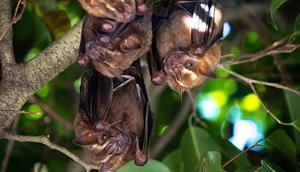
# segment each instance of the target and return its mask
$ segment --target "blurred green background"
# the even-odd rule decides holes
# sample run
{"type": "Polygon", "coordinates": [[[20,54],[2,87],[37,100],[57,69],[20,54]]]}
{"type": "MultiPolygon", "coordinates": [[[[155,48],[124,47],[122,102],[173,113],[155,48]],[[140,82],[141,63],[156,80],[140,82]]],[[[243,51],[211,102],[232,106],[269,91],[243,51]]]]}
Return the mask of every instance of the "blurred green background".
{"type": "MultiPolygon", "coordinates": [[[[209,80],[198,88],[191,90],[195,97],[195,105],[196,115],[201,118],[201,122],[192,119],[192,103],[185,93],[181,96],[166,87],[155,87],[146,81],[147,86],[155,119],[155,126],[151,143],[150,153],[155,160],[150,160],[146,167],[135,167],[131,162],[118,171],[165,172],[192,172],[205,171],[209,172],[228,171],[238,171],[243,172],[264,171],[268,172],[283,171],[300,172],[300,97],[292,93],[260,85],[255,86],[260,97],[270,110],[283,122],[293,122],[295,127],[279,125],[263,108],[257,96],[253,93],[248,85],[240,82],[226,72],[219,69],[216,72],[217,79],[209,80]],[[151,151],[161,146],[159,141],[172,129],[173,121],[182,117],[184,122],[177,129],[175,135],[161,151],[153,153],[151,151]],[[242,155],[223,169],[222,165],[241,151],[257,143],[260,139],[259,145],[242,155]]],[[[262,50],[275,41],[289,35],[300,31],[300,2],[296,0],[285,1],[281,0],[266,1],[258,0],[225,0],[220,2],[224,8],[226,21],[224,31],[223,54],[234,53],[233,59],[241,54],[254,53],[262,50]],[[270,12],[274,13],[274,19],[277,29],[272,21],[270,12]]],[[[66,148],[86,160],[88,160],[81,148],[71,143],[74,138],[72,127],[73,120],[76,113],[79,95],[80,77],[85,70],[74,64],[46,85],[25,104],[23,109],[30,112],[41,112],[41,115],[20,115],[15,132],[26,135],[40,135],[49,136],[51,141],[66,148]]],[[[17,62],[22,63],[30,60],[81,20],[84,14],[77,0],[28,0],[26,9],[21,20],[13,26],[14,32],[14,50],[17,62]]],[[[43,145],[30,143],[15,143],[11,155],[7,169],[8,172],[51,172],[84,171],[81,167],[64,155],[43,145]]],[[[300,50],[290,53],[267,57],[255,62],[232,66],[228,68],[245,76],[260,80],[279,83],[299,89],[300,81],[300,50]]],[[[7,140],[0,140],[0,162],[2,162],[7,146],[7,140]]],[[[299,43],[299,39],[295,33],[294,44],[299,43]]],[[[14,10],[17,0],[12,0],[12,9],[14,10]]]]}

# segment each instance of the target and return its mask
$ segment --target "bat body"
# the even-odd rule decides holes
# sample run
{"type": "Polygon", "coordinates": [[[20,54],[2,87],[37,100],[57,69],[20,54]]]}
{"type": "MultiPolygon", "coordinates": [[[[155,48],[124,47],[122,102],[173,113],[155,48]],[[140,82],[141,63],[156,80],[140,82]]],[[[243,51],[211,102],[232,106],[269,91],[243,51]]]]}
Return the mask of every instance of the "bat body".
{"type": "Polygon", "coordinates": [[[147,161],[147,151],[152,128],[152,119],[150,109],[146,92],[138,61],[127,70],[123,72],[122,80],[115,78],[113,79],[105,77],[95,70],[88,72],[83,76],[80,97],[80,103],[79,112],[76,117],[74,125],[76,137],[74,143],[82,146],[89,155],[93,164],[100,166],[100,172],[107,172],[114,171],[121,166],[130,160],[135,159],[136,165],[144,165],[147,161]]]}
{"type": "Polygon", "coordinates": [[[213,72],[220,59],[221,53],[220,41],[222,37],[223,23],[223,14],[221,9],[214,1],[210,0],[203,1],[198,0],[194,1],[176,1],[175,6],[171,8],[170,12],[163,22],[160,22],[160,27],[156,29],[154,36],[150,60],[150,72],[152,76],[152,81],[156,84],[161,84],[165,79],[171,88],[181,93],[185,90],[198,86],[208,77],[213,76],[213,72]]]}
{"type": "MultiPolygon", "coordinates": [[[[127,20],[119,20],[112,18],[94,16],[89,14],[85,17],[83,25],[78,59],[78,63],[82,66],[85,66],[90,63],[100,72],[106,76],[111,77],[120,76],[123,70],[125,70],[136,60],[148,51],[152,41],[151,20],[151,11],[150,9],[142,13],[138,13],[134,18],[127,22],[127,20]]],[[[147,10],[149,8],[143,7],[147,10]]],[[[126,6],[125,2],[122,3],[126,6]]],[[[102,8],[104,6],[98,6],[102,8]]]]}

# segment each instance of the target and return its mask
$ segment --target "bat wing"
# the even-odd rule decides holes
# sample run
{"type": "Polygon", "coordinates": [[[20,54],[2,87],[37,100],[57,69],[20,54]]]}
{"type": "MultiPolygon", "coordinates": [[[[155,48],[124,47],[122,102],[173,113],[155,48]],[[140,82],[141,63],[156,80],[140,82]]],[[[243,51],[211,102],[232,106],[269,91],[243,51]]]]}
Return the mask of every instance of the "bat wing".
{"type": "Polygon", "coordinates": [[[216,4],[214,0],[206,0],[204,1],[196,0],[194,1],[179,1],[178,3],[179,7],[185,11],[191,16],[192,16],[192,26],[191,43],[193,47],[199,48],[202,50],[202,54],[203,53],[215,43],[220,40],[222,39],[223,25],[224,21],[223,14],[221,7],[217,4],[216,4]]]}
{"type": "MultiPolygon", "coordinates": [[[[116,88],[114,86],[114,98],[113,103],[118,104],[114,101],[121,101],[124,106],[130,107],[128,111],[133,120],[127,119],[127,125],[131,125],[130,130],[133,130],[127,132],[136,133],[140,133],[139,137],[139,147],[143,152],[147,152],[151,134],[153,125],[153,120],[151,112],[145,85],[143,77],[141,72],[140,61],[138,60],[132,64],[128,70],[124,71],[124,75],[122,75],[124,82],[118,85],[116,88]],[[125,105],[127,101],[129,104],[125,105]],[[124,101],[121,99],[124,98],[124,101]],[[140,131],[133,131],[138,130],[140,131]]],[[[123,106],[122,109],[126,109],[123,106]]],[[[114,80],[114,84],[116,83],[114,80]]]]}
{"type": "Polygon", "coordinates": [[[207,48],[208,48],[216,42],[222,38],[223,26],[224,21],[222,12],[219,6],[217,6],[215,2],[213,0],[209,0],[206,2],[199,2],[195,4],[195,6],[192,18],[194,23],[195,21],[195,25],[192,29],[192,44],[198,46],[203,46],[207,48]]]}
{"type": "Polygon", "coordinates": [[[152,114],[150,106],[146,88],[141,70],[140,61],[138,60],[134,62],[131,67],[135,69],[130,71],[137,71],[132,73],[136,73],[135,76],[134,74],[137,85],[137,86],[139,89],[141,100],[143,103],[143,107],[144,125],[144,130],[143,139],[139,142],[143,142],[138,144],[140,144],[140,148],[144,151],[143,152],[147,153],[148,148],[153,127],[153,121],[152,114]]]}
{"type": "Polygon", "coordinates": [[[106,119],[109,112],[111,106],[113,90],[112,89],[112,80],[102,75],[98,72],[95,70],[87,72],[83,75],[80,91],[80,112],[85,115],[84,116],[90,124],[92,124],[100,119],[106,119]]]}

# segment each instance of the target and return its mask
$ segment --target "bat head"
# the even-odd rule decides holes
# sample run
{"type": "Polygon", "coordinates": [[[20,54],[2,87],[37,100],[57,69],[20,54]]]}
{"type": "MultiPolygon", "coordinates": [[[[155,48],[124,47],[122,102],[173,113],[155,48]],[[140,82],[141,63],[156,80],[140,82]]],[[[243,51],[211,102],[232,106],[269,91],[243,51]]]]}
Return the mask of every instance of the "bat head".
{"type": "Polygon", "coordinates": [[[205,81],[207,77],[214,77],[213,72],[216,66],[219,61],[220,55],[220,45],[215,45],[208,49],[202,57],[198,57],[185,51],[178,50],[176,51],[172,51],[165,57],[164,62],[164,70],[166,74],[168,83],[171,88],[175,90],[179,93],[181,93],[187,89],[189,89],[198,86],[205,81]]]}
{"type": "Polygon", "coordinates": [[[142,54],[146,52],[150,44],[151,39],[142,33],[146,33],[140,26],[135,29],[136,24],[127,30],[119,37],[114,40],[109,44],[105,45],[105,42],[101,42],[101,40],[97,40],[98,42],[97,44],[93,44],[89,47],[89,51],[87,51],[87,56],[92,57],[92,63],[98,71],[99,71],[104,75],[109,77],[113,77],[120,76],[123,70],[127,69],[131,65],[133,61],[137,60],[142,54]]]}
{"type": "Polygon", "coordinates": [[[136,13],[136,4],[135,0],[79,0],[80,3],[83,8],[91,15],[98,17],[100,17],[112,19],[118,22],[124,22],[126,23],[130,21],[135,17],[136,13]]]}
{"type": "Polygon", "coordinates": [[[116,124],[110,124],[106,122],[102,121],[97,121],[94,125],[90,130],[87,130],[74,140],[74,144],[85,146],[90,154],[95,155],[99,155],[105,157],[109,156],[110,155],[116,155],[124,153],[127,151],[131,143],[130,137],[124,132],[120,129],[114,126],[116,124]]]}

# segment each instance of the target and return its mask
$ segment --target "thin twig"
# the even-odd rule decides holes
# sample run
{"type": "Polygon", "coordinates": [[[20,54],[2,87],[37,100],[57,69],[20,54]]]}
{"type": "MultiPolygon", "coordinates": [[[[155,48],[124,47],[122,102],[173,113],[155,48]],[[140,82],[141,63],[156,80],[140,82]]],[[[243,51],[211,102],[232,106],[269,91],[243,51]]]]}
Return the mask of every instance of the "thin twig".
{"type": "Polygon", "coordinates": [[[267,82],[251,79],[236,73],[228,69],[221,65],[218,65],[219,68],[228,72],[232,75],[248,84],[251,88],[252,90],[257,96],[261,104],[267,113],[279,124],[289,126],[293,126],[292,123],[287,123],[283,122],[276,117],[263,102],[257,92],[254,87],[254,84],[259,84],[268,86],[280,89],[289,91],[294,93],[298,95],[300,95],[300,92],[297,90],[284,86],[280,84],[267,82]]]}
{"type": "Polygon", "coordinates": [[[71,122],[62,117],[62,115],[61,115],[56,112],[50,107],[46,104],[45,104],[36,98],[37,97],[32,96],[29,98],[29,102],[35,104],[36,104],[42,108],[51,118],[57,121],[61,124],[68,130],[73,130],[73,126],[71,122]]]}
{"type": "Polygon", "coordinates": [[[11,21],[6,27],[4,31],[1,35],[0,37],[0,41],[2,41],[2,40],[5,36],[9,30],[12,26],[12,25],[16,23],[21,19],[26,8],[26,2],[23,0],[18,0],[17,6],[16,6],[14,14],[11,21]],[[22,9],[20,13],[18,15],[19,8],[22,3],[22,9]]]}
{"type": "Polygon", "coordinates": [[[260,146],[259,143],[261,140],[259,140],[259,141],[255,143],[255,144],[249,147],[241,152],[240,152],[237,154],[232,158],[222,165],[223,169],[224,168],[239,157],[247,152],[253,148],[257,146],[260,146]]]}
{"type": "Polygon", "coordinates": [[[12,112],[18,114],[25,114],[38,115],[42,115],[42,113],[40,112],[30,112],[22,110],[12,110],[4,109],[0,109],[0,111],[12,112]]]}
{"type": "Polygon", "coordinates": [[[88,171],[95,169],[99,169],[98,167],[91,164],[89,164],[83,161],[75,155],[65,148],[57,145],[51,142],[47,137],[41,136],[28,136],[16,135],[9,133],[5,132],[7,133],[4,133],[3,138],[10,140],[21,142],[25,142],[38,143],[48,146],[50,148],[58,151],[72,159],[74,161],[81,165],[88,171]]]}
{"type": "Polygon", "coordinates": [[[201,165],[199,169],[199,172],[203,172],[204,170],[204,168],[206,163],[206,159],[203,159],[201,163],[201,165]]]}
{"type": "Polygon", "coordinates": [[[196,107],[196,103],[193,93],[189,90],[187,90],[187,92],[190,102],[191,100],[192,108],[192,114],[193,120],[203,127],[206,128],[207,128],[207,124],[200,118],[199,117],[197,114],[196,107]]]}
{"type": "Polygon", "coordinates": [[[287,53],[290,53],[294,51],[300,47],[300,43],[296,45],[289,42],[287,42],[290,38],[290,36],[287,36],[278,41],[275,42],[263,50],[259,52],[253,54],[249,54],[241,56],[233,60],[221,63],[225,66],[230,65],[236,65],[251,62],[256,61],[264,57],[271,55],[287,53]]]}
{"type": "MultiPolygon", "coordinates": [[[[11,154],[12,150],[13,152],[13,146],[14,148],[15,141],[11,140],[9,140],[7,144],[7,145],[4,156],[2,163],[0,172],[6,172],[7,166],[8,166],[11,154]]],[[[16,128],[17,128],[20,117],[18,116],[16,117],[11,130],[12,133],[16,134],[16,128]]]]}
{"type": "Polygon", "coordinates": [[[249,83],[251,84],[249,84],[253,92],[257,95],[258,99],[260,102],[260,103],[268,114],[275,120],[276,120],[276,122],[282,125],[291,126],[293,125],[291,123],[287,123],[283,122],[276,117],[269,109],[264,103],[261,99],[259,95],[255,89],[253,84],[249,83]]]}
{"type": "Polygon", "coordinates": [[[267,86],[276,88],[284,90],[289,91],[298,95],[300,95],[300,94],[299,90],[294,89],[277,83],[274,83],[262,81],[256,80],[249,78],[248,78],[237,73],[226,68],[221,64],[219,64],[218,67],[219,68],[229,73],[239,79],[243,81],[248,84],[256,84],[265,85],[267,86]]]}
{"type": "Polygon", "coordinates": [[[225,54],[221,56],[221,59],[226,58],[231,58],[235,56],[235,54],[231,53],[227,54],[225,54]]]}

